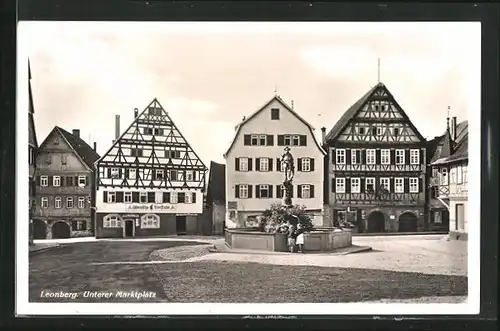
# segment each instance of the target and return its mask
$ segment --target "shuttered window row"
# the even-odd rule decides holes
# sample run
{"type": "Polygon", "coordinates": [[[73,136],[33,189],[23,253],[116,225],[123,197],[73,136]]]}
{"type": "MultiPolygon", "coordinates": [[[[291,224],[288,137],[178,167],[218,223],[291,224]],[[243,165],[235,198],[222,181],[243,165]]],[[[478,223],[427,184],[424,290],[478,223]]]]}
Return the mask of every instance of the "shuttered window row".
{"type": "Polygon", "coordinates": [[[170,192],[139,192],[129,191],[125,192],[121,191],[103,191],[103,202],[106,203],[176,203],[196,203],[196,192],[178,192],[174,191],[170,192]]]}
{"type": "MultiPolygon", "coordinates": [[[[274,135],[262,134],[244,134],[244,146],[274,146],[274,135]]],[[[281,135],[277,135],[277,146],[307,146],[307,136],[298,134],[285,134],[281,135]]]]}
{"type": "Polygon", "coordinates": [[[36,185],[44,187],[52,186],[59,187],[84,187],[90,185],[89,176],[57,176],[41,175],[36,177],[36,185]]]}
{"type": "MultiPolygon", "coordinates": [[[[280,158],[258,158],[240,157],[235,159],[235,171],[243,172],[254,171],[269,172],[274,171],[278,171],[280,172],[284,170],[280,158]]],[[[301,172],[310,172],[315,171],[315,158],[297,158],[295,161],[295,170],[301,172]]]]}
{"type": "Polygon", "coordinates": [[[424,157],[424,153],[419,149],[331,149],[331,157],[330,157],[332,164],[344,164],[348,165],[363,164],[401,165],[414,165],[425,164],[424,157]]]}
{"type": "MultiPolygon", "coordinates": [[[[272,198],[283,198],[285,193],[283,185],[263,184],[254,185],[244,184],[235,185],[235,198],[244,199],[261,198],[259,199],[272,198]]],[[[303,184],[299,185],[294,185],[292,188],[291,197],[294,198],[294,196],[298,198],[307,199],[311,199],[315,197],[315,185],[309,184],[303,184]]]]}
{"type": "Polygon", "coordinates": [[[331,193],[390,193],[388,192],[396,193],[419,193],[423,192],[423,182],[421,178],[417,177],[382,177],[378,178],[372,177],[361,178],[351,177],[350,178],[344,177],[331,178],[331,193]]]}

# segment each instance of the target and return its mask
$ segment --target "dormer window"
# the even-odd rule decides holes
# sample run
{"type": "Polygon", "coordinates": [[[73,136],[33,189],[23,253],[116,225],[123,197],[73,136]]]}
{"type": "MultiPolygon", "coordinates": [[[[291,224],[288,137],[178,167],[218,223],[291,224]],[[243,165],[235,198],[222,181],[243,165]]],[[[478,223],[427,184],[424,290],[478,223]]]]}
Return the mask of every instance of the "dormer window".
{"type": "Polygon", "coordinates": [[[274,108],[272,109],[271,110],[271,119],[274,120],[279,120],[280,118],[280,114],[279,109],[275,108],[274,108]]]}

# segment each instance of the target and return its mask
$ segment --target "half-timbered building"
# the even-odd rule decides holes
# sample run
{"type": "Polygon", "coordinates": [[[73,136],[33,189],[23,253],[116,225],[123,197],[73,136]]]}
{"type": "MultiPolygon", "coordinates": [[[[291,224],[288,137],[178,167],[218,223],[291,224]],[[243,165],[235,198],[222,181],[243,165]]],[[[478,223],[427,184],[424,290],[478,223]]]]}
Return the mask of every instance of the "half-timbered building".
{"type": "Polygon", "coordinates": [[[36,203],[33,218],[33,233],[35,239],[50,239],[89,236],[94,236],[94,223],[92,206],[94,191],[94,162],[100,157],[95,150],[96,144],[93,149],[81,138],[79,129],[74,129],[71,133],[60,127],[56,126],[41,144],[38,151],[36,170],[36,203]]]}
{"type": "MultiPolygon", "coordinates": [[[[117,136],[109,150],[96,162],[97,171],[96,215],[96,237],[138,237],[173,234],[197,233],[199,228],[199,216],[202,212],[206,167],[179,130],[158,100],[154,99],[142,112],[134,109],[134,120],[122,134],[117,136]]],[[[119,127],[115,130],[120,133],[119,127]]]]}
{"type": "Polygon", "coordinates": [[[284,191],[282,185],[284,178],[280,157],[284,153],[285,147],[289,147],[295,163],[295,175],[293,181],[292,199],[294,204],[304,205],[316,226],[323,226],[323,160],[325,153],[314,135],[314,128],[278,96],[274,96],[271,100],[236,126],[236,133],[227,151],[224,155],[226,162],[226,228],[236,228],[257,225],[259,216],[274,203],[282,203],[284,191]]]}
{"type": "Polygon", "coordinates": [[[328,151],[326,163],[329,169],[325,181],[325,199],[334,225],[343,220],[355,224],[359,232],[409,232],[424,230],[425,180],[426,164],[425,160],[426,142],[404,111],[384,84],[378,83],[348,109],[325,137],[325,147],[328,151]]]}
{"type": "Polygon", "coordinates": [[[467,217],[468,205],[468,122],[464,121],[457,124],[457,118],[453,116],[450,127],[449,118],[447,120],[447,128],[440,147],[436,151],[432,159],[432,176],[430,181],[431,199],[431,214],[434,222],[442,221],[444,217],[449,218],[449,228],[450,238],[455,239],[467,239],[468,227],[467,217]]]}
{"type": "Polygon", "coordinates": [[[36,205],[36,184],[35,180],[36,162],[37,153],[38,149],[38,145],[35,128],[34,119],[34,108],[32,91],[31,82],[31,69],[28,61],[28,73],[29,77],[28,84],[29,101],[28,110],[28,129],[29,169],[29,220],[30,224],[29,231],[30,244],[33,240],[33,215],[34,209],[36,205]]]}

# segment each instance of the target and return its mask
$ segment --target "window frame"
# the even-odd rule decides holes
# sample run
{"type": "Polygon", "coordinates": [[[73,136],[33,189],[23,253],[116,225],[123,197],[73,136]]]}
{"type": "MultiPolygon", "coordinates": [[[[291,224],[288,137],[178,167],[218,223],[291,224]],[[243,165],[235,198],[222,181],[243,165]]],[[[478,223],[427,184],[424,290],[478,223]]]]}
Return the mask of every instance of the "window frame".
{"type": "Polygon", "coordinates": [[[43,187],[48,187],[48,177],[47,175],[43,175],[41,176],[40,177],[40,186],[43,187]]]}
{"type": "Polygon", "coordinates": [[[192,192],[185,192],[185,199],[184,203],[188,204],[192,204],[193,203],[192,198],[192,192]]]}
{"type": "Polygon", "coordinates": [[[418,149],[410,149],[410,164],[413,165],[419,165],[420,163],[420,150],[418,149]]]}
{"type": "Polygon", "coordinates": [[[77,206],[79,209],[84,209],[85,207],[85,197],[78,197],[78,201],[77,206]]]}
{"type": "Polygon", "coordinates": [[[335,180],[335,192],[338,193],[346,193],[346,182],[344,177],[336,177],[335,180]]]}
{"type": "Polygon", "coordinates": [[[372,189],[371,189],[374,194],[375,192],[375,178],[373,177],[369,177],[365,178],[365,192],[368,193],[368,185],[372,185],[372,189]]]}
{"type": "Polygon", "coordinates": [[[336,152],[335,154],[336,160],[336,164],[345,165],[346,163],[346,149],[336,149],[335,152],[336,152]],[[342,160],[342,162],[339,162],[339,160],[342,160]]]}
{"type": "Polygon", "coordinates": [[[173,204],[177,204],[178,202],[178,193],[177,191],[174,191],[170,192],[170,203],[173,204]]]}
{"type": "Polygon", "coordinates": [[[87,180],[86,176],[83,176],[79,175],[78,178],[78,185],[79,187],[83,187],[87,186],[87,180]],[[83,179],[83,183],[82,185],[82,181],[83,179]]]}
{"type": "Polygon", "coordinates": [[[267,199],[270,198],[269,195],[269,185],[267,184],[260,184],[259,187],[259,198],[263,199],[267,199]],[[266,196],[263,196],[262,192],[266,191],[266,196]]]}
{"type": "Polygon", "coordinates": [[[357,157],[357,150],[359,149],[351,149],[351,164],[354,165],[359,164],[357,157]]]}
{"type": "Polygon", "coordinates": [[[305,158],[301,158],[301,171],[304,172],[311,172],[311,158],[307,157],[305,158]]]}
{"type": "Polygon", "coordinates": [[[420,193],[419,190],[419,178],[417,177],[409,177],[409,193],[420,193]],[[412,185],[414,189],[412,191],[412,185]],[[413,184],[412,182],[413,180],[413,184]]]}
{"type": "Polygon", "coordinates": [[[350,181],[351,187],[351,193],[361,193],[361,178],[357,177],[352,177],[350,181]],[[355,184],[356,183],[358,184],[355,184]]]}
{"type": "Polygon", "coordinates": [[[384,189],[390,192],[390,178],[388,177],[380,177],[379,182],[380,188],[383,184],[384,185],[384,189]]]}
{"type": "Polygon", "coordinates": [[[405,193],[404,190],[404,177],[395,177],[394,180],[394,192],[397,193],[405,193]],[[400,182],[399,184],[397,183],[400,182]]]}
{"type": "Polygon", "coordinates": [[[269,159],[267,158],[260,158],[259,161],[259,171],[262,172],[268,172],[269,170],[269,159]]]}
{"type": "Polygon", "coordinates": [[[391,163],[391,150],[389,149],[382,149],[380,150],[380,154],[381,164],[384,165],[390,165],[391,163]]]}
{"type": "Polygon", "coordinates": [[[53,176],[53,187],[60,187],[61,185],[61,176],[53,176]]]}
{"type": "Polygon", "coordinates": [[[108,215],[103,218],[103,227],[106,228],[120,228],[123,226],[122,221],[122,219],[117,215],[108,215]]]}
{"type": "Polygon", "coordinates": [[[54,208],[59,209],[63,208],[62,207],[62,197],[55,197],[54,202],[54,208]]]}
{"type": "Polygon", "coordinates": [[[404,165],[406,160],[405,159],[405,150],[403,149],[396,149],[395,152],[395,164],[398,165],[404,165]],[[400,158],[400,162],[398,162],[398,158],[400,158]],[[401,155],[398,155],[399,154],[401,155]]]}
{"type": "Polygon", "coordinates": [[[119,168],[113,167],[114,168],[110,168],[110,178],[112,179],[116,179],[120,178],[119,175],[119,168]]]}
{"type": "Polygon", "coordinates": [[[107,203],[116,203],[116,192],[112,191],[109,191],[107,194],[107,203]]]}
{"type": "Polygon", "coordinates": [[[146,229],[159,229],[160,227],[160,218],[158,215],[152,214],[146,214],[141,217],[141,228],[146,229]]]}
{"type": "Polygon", "coordinates": [[[238,195],[240,199],[247,199],[249,198],[248,194],[249,190],[249,185],[247,184],[240,184],[239,187],[239,195],[238,195]]]}
{"type": "Polygon", "coordinates": [[[186,173],[186,181],[194,181],[194,172],[191,170],[187,170],[186,173]]]}
{"type": "Polygon", "coordinates": [[[136,179],[137,172],[135,168],[129,168],[128,171],[128,179],[136,179]],[[132,175],[133,173],[133,177],[132,175]]]}
{"type": "Polygon", "coordinates": [[[148,203],[148,192],[139,192],[139,203],[148,203]],[[144,197],[144,202],[143,200],[144,197]]]}
{"type": "Polygon", "coordinates": [[[311,185],[307,184],[302,184],[301,187],[301,198],[304,199],[310,199],[311,197],[311,185]],[[304,193],[307,192],[307,194],[304,193]]]}
{"type": "Polygon", "coordinates": [[[132,203],[132,192],[124,192],[124,203],[132,203]]]}
{"type": "Polygon", "coordinates": [[[246,172],[250,171],[248,169],[249,158],[247,157],[242,157],[240,158],[239,159],[239,171],[242,172],[246,172]]]}
{"type": "Polygon", "coordinates": [[[278,108],[272,108],[271,111],[271,120],[280,120],[280,109],[278,108]]]}
{"type": "Polygon", "coordinates": [[[73,197],[67,197],[66,200],[66,208],[68,209],[72,209],[74,208],[74,204],[73,197]]]}
{"type": "Polygon", "coordinates": [[[300,135],[293,135],[292,138],[292,146],[300,146],[300,135]]]}
{"type": "Polygon", "coordinates": [[[366,149],[366,164],[369,165],[375,165],[376,163],[376,149],[366,149]],[[369,162],[372,161],[374,162],[369,162]]]}
{"type": "Polygon", "coordinates": [[[41,208],[48,208],[49,206],[49,204],[48,197],[41,197],[41,208]]]}

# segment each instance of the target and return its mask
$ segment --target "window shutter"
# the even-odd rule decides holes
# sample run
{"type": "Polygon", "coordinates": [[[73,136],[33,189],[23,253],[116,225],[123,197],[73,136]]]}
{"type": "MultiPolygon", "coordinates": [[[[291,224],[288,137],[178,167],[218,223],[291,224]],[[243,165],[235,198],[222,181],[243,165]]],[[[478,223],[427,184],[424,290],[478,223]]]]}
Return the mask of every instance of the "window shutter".
{"type": "Polygon", "coordinates": [[[281,165],[280,158],[276,158],[276,171],[280,172],[281,170],[281,165]]]}
{"type": "Polygon", "coordinates": [[[196,192],[192,192],[192,203],[196,203],[196,192]]]}
{"type": "Polygon", "coordinates": [[[395,149],[391,149],[390,152],[390,163],[391,165],[395,165],[396,163],[396,154],[395,149]]]}
{"type": "MultiPolygon", "coordinates": [[[[137,203],[139,202],[139,192],[132,192],[132,202],[137,203]]],[[[167,194],[167,199],[164,198],[164,201],[169,202],[170,202],[170,193],[168,192],[164,193],[167,194]]]]}
{"type": "Polygon", "coordinates": [[[284,135],[278,135],[278,146],[284,146],[284,135]]]}
{"type": "Polygon", "coordinates": [[[252,171],[253,165],[253,158],[247,158],[248,170],[248,171],[252,171]]]}
{"type": "Polygon", "coordinates": [[[269,191],[269,198],[273,198],[273,185],[269,185],[268,187],[269,191]]]}
{"type": "Polygon", "coordinates": [[[364,149],[360,151],[361,155],[361,164],[366,164],[366,149],[364,149]]]}
{"type": "Polygon", "coordinates": [[[268,171],[273,171],[273,160],[272,158],[268,158],[268,171]]]}
{"type": "Polygon", "coordinates": [[[276,197],[279,198],[283,198],[282,194],[281,185],[276,185],[276,197]]]}
{"type": "Polygon", "coordinates": [[[125,170],[125,179],[128,179],[129,177],[129,170],[127,167],[125,170]]]}
{"type": "Polygon", "coordinates": [[[422,178],[419,178],[418,181],[418,192],[421,193],[423,192],[422,178]]]}
{"type": "Polygon", "coordinates": [[[61,186],[65,186],[65,177],[63,176],[61,176],[60,183],[61,186]]]}
{"type": "Polygon", "coordinates": [[[420,165],[425,164],[424,156],[425,152],[425,149],[419,149],[419,163],[420,165]]]}
{"type": "Polygon", "coordinates": [[[356,160],[357,164],[361,163],[361,153],[362,153],[360,149],[357,149],[356,152],[356,160]]]}
{"type": "Polygon", "coordinates": [[[405,149],[405,163],[403,164],[410,164],[410,151],[409,149],[405,149]]]}
{"type": "Polygon", "coordinates": [[[345,181],[345,192],[347,193],[351,193],[350,178],[347,178],[346,176],[345,181]]]}
{"type": "Polygon", "coordinates": [[[118,173],[118,177],[121,178],[122,178],[122,169],[121,168],[117,169],[119,170],[118,173]]]}
{"type": "Polygon", "coordinates": [[[333,147],[331,150],[331,162],[332,164],[336,164],[336,151],[333,147]]]}
{"type": "Polygon", "coordinates": [[[331,192],[334,193],[335,193],[336,187],[336,182],[335,178],[332,178],[331,181],[331,192]]]}
{"type": "Polygon", "coordinates": [[[260,158],[256,158],[255,161],[255,167],[256,169],[254,170],[259,171],[260,171],[260,158]]]}
{"type": "Polygon", "coordinates": [[[111,168],[107,168],[107,178],[111,178],[111,168]]]}
{"type": "Polygon", "coordinates": [[[409,178],[405,178],[403,179],[404,185],[404,193],[409,193],[409,178]]]}
{"type": "Polygon", "coordinates": [[[240,185],[235,185],[235,198],[239,198],[239,191],[240,185]]]}
{"type": "Polygon", "coordinates": [[[365,193],[365,178],[360,178],[360,193],[365,193]]]}
{"type": "MultiPolygon", "coordinates": [[[[183,192],[179,192],[178,195],[178,203],[185,203],[185,193],[183,192]]],[[[152,192],[148,192],[148,202],[150,202],[149,199],[149,194],[152,192]]],[[[154,203],[154,200],[153,201],[154,203]]]]}
{"type": "Polygon", "coordinates": [[[310,169],[311,173],[313,171],[315,171],[314,163],[315,159],[314,158],[310,158],[310,169]]]}
{"type": "Polygon", "coordinates": [[[240,171],[240,158],[235,158],[235,171],[240,171]]]}
{"type": "Polygon", "coordinates": [[[163,192],[163,203],[169,203],[170,201],[170,193],[168,192],[163,192]]]}
{"type": "Polygon", "coordinates": [[[255,193],[256,198],[260,198],[260,194],[259,185],[255,185],[256,193],[255,191],[256,195],[255,193]]]}
{"type": "Polygon", "coordinates": [[[108,192],[106,191],[104,191],[103,194],[103,202],[106,203],[107,201],[108,196],[108,192]]]}
{"type": "MultiPolygon", "coordinates": [[[[147,195],[147,199],[148,203],[154,203],[155,201],[155,192],[148,192],[147,195]]],[[[179,193],[179,197],[181,194],[182,193],[179,193]]]]}
{"type": "Polygon", "coordinates": [[[302,158],[298,158],[297,161],[297,167],[298,171],[302,171],[302,158]]]}
{"type": "Polygon", "coordinates": [[[116,202],[119,203],[123,203],[124,201],[124,192],[119,191],[117,192],[116,193],[116,202]]]}
{"type": "Polygon", "coordinates": [[[267,135],[267,146],[274,146],[274,136],[272,135],[267,135]]]}
{"type": "Polygon", "coordinates": [[[377,149],[375,150],[376,164],[381,164],[381,151],[380,149],[377,149]]]}
{"type": "Polygon", "coordinates": [[[86,186],[90,185],[89,176],[86,176],[86,185],[84,186],[86,186]]]}
{"type": "Polygon", "coordinates": [[[314,185],[310,185],[310,197],[313,198],[314,198],[314,189],[315,189],[314,185]]]}
{"type": "Polygon", "coordinates": [[[41,178],[41,176],[36,176],[36,185],[39,186],[40,186],[41,178]]]}
{"type": "Polygon", "coordinates": [[[350,149],[346,149],[345,156],[346,159],[345,160],[346,162],[345,163],[346,165],[350,165],[351,163],[351,151],[350,149]]]}
{"type": "Polygon", "coordinates": [[[248,187],[248,198],[252,198],[252,195],[253,187],[254,186],[250,185],[248,187]]]}
{"type": "Polygon", "coordinates": [[[300,146],[307,146],[307,136],[305,135],[300,135],[300,146]]]}
{"type": "Polygon", "coordinates": [[[298,189],[297,194],[297,198],[302,198],[302,185],[297,185],[297,191],[298,189]]]}
{"type": "Polygon", "coordinates": [[[247,134],[245,134],[244,137],[244,145],[251,145],[251,135],[247,134]]]}

